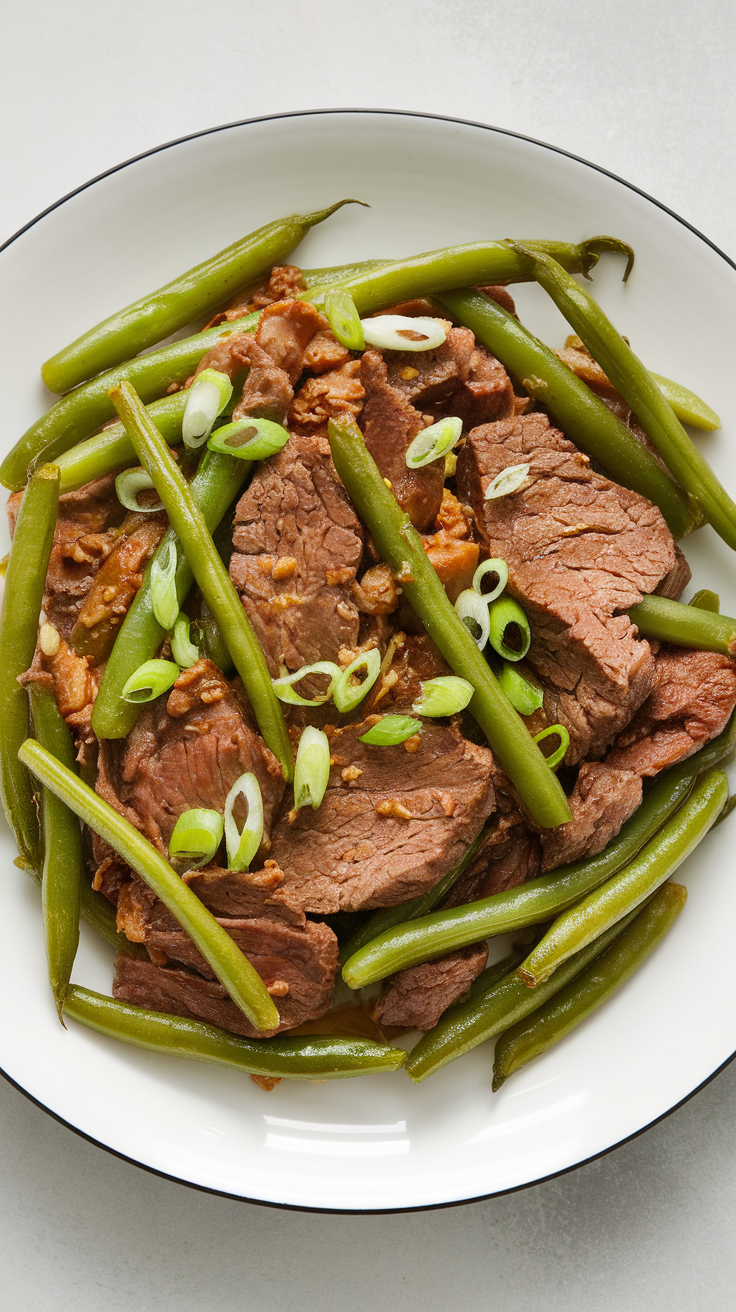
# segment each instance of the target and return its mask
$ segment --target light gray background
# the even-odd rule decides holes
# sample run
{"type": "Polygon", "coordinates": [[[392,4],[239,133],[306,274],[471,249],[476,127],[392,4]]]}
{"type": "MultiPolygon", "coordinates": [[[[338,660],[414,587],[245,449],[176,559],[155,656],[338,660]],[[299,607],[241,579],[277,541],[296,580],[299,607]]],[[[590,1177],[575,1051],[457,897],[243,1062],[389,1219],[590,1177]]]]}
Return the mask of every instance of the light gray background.
{"type": "MultiPolygon", "coordinates": [[[[548,141],[605,166],[659,198],[736,257],[736,106],[734,96],[736,8],[726,0],[628,0],[594,4],[579,0],[485,0],[272,0],[265,5],[249,0],[120,0],[112,7],[93,0],[4,0],[0,22],[4,58],[0,86],[0,242],[61,195],[137,152],[190,132],[258,114],[328,106],[373,106],[422,110],[489,122],[548,141]]],[[[635,1142],[566,1177],[496,1201],[432,1213],[368,1218],[287,1213],[203,1195],[148,1175],[75,1137],[0,1080],[0,1256],[3,1306],[16,1310],[188,1312],[205,1308],[375,1312],[545,1308],[548,1312],[709,1311],[733,1306],[736,1198],[736,1066],[731,1066],[691,1102],[635,1142]]]]}

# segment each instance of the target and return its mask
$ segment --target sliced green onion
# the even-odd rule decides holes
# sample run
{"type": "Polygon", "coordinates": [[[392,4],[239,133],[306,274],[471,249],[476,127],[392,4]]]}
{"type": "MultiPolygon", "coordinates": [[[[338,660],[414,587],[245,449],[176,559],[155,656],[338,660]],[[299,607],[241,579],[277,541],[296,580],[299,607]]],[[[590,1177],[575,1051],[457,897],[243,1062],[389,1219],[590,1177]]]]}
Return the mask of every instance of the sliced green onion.
{"type": "Polygon", "coordinates": [[[341,670],[335,663],[328,661],[322,661],[300,667],[296,672],[282,676],[272,681],[274,690],[279,700],[290,705],[307,706],[318,706],[328,701],[333,692],[336,680],[341,676],[341,670]],[[330,676],[330,681],[326,691],[315,698],[311,699],[303,698],[292,686],[311,674],[324,674],[330,676]]]}
{"type": "Polygon", "coordinates": [[[500,686],[516,710],[522,715],[528,716],[532,714],[543,706],[543,693],[541,689],[522,675],[518,669],[512,664],[505,662],[498,678],[500,686]]]}
{"type": "Polygon", "coordinates": [[[222,816],[215,810],[194,808],[183,812],[177,820],[169,842],[169,855],[177,865],[185,865],[189,868],[198,868],[208,863],[214,856],[222,840],[224,825],[222,816]]]}
{"type": "Polygon", "coordinates": [[[522,463],[505,469],[495,477],[486,490],[484,497],[485,500],[500,498],[515,492],[525,484],[528,478],[530,467],[528,463],[522,463]]]}
{"type": "Polygon", "coordinates": [[[488,609],[490,627],[489,640],[495,651],[506,660],[514,662],[522,659],[528,652],[531,640],[529,622],[523,610],[515,600],[509,597],[503,597],[494,602],[488,609]],[[517,629],[521,640],[519,647],[510,645],[507,639],[507,631],[512,626],[517,629]]]}
{"type": "Polygon", "coordinates": [[[244,773],[232,786],[226,800],[224,815],[224,828],[229,869],[238,872],[246,870],[257,852],[262,840],[264,821],[262,795],[256,776],[251,773],[244,773]],[[244,797],[247,803],[247,819],[242,831],[239,830],[233,814],[234,805],[240,796],[244,797]]]}
{"type": "Polygon", "coordinates": [[[423,729],[420,721],[408,716],[390,715],[384,717],[359,738],[361,742],[374,746],[397,746],[423,729]]]}
{"type": "Polygon", "coordinates": [[[492,558],[480,563],[473,576],[472,587],[484,600],[488,604],[494,601],[504,590],[508,581],[508,566],[502,558],[492,558]],[[488,576],[496,576],[496,582],[489,591],[484,591],[483,584],[484,579],[488,576]]]}
{"type": "Polygon", "coordinates": [[[140,703],[154,700],[172,687],[180,673],[179,666],[169,661],[155,659],[144,662],[129,678],[122,689],[122,696],[126,701],[140,703]]]}
{"type": "Polygon", "coordinates": [[[152,559],[150,575],[151,603],[155,619],[166,630],[172,630],[179,613],[179,604],[176,585],[176,575],[178,564],[178,556],[175,542],[169,540],[161,551],[152,559]]]}
{"type": "Polygon", "coordinates": [[[469,704],[474,692],[473,684],[461,677],[452,675],[438,677],[421,683],[421,695],[411,708],[415,713],[430,717],[443,717],[455,714],[464,709],[469,704]]]}
{"type": "Polygon", "coordinates": [[[381,315],[377,317],[360,320],[366,344],[383,349],[419,352],[435,349],[445,343],[446,335],[444,323],[439,319],[394,315],[381,315]]]}
{"type": "Polygon", "coordinates": [[[279,424],[267,419],[247,417],[218,428],[211,436],[208,443],[208,448],[219,453],[250,460],[258,460],[265,459],[281,450],[289,438],[289,432],[279,424]]]}
{"type": "Polygon", "coordinates": [[[472,587],[461,592],[455,602],[455,609],[462,622],[481,651],[485,648],[489,637],[490,626],[489,617],[489,609],[487,601],[472,587]]]}
{"type": "Polygon", "coordinates": [[[381,668],[381,657],[378,648],[372,648],[367,651],[359,654],[340,674],[333,687],[332,692],[335,707],[342,713],[350,712],[361,702],[376,682],[381,668]],[[350,681],[360,670],[365,670],[365,676],[360,683],[351,685],[350,681]]]}
{"type": "Polygon", "coordinates": [[[354,302],[349,292],[335,288],[328,291],[325,297],[324,313],[337,340],[345,347],[350,350],[362,351],[366,345],[359,315],[354,302]]]}
{"type": "Polygon", "coordinates": [[[181,612],[175,622],[171,639],[171,648],[174,659],[180,668],[191,668],[200,658],[199,648],[190,641],[190,619],[185,613],[181,612]]]}
{"type": "Polygon", "coordinates": [[[408,468],[416,469],[424,466],[437,459],[444,457],[455,446],[462,434],[462,419],[455,417],[449,417],[427,427],[414,438],[406,451],[405,462],[408,468]]]}
{"type": "Polygon", "coordinates": [[[206,369],[196,378],[189,391],[182,423],[182,433],[185,446],[190,449],[195,449],[201,446],[209,437],[215,420],[228,404],[233,392],[232,383],[225,373],[212,369],[206,369]]]}
{"type": "Polygon", "coordinates": [[[316,809],[321,803],[325,793],[329,779],[330,767],[330,751],[329,740],[324,732],[309,725],[303,731],[296,756],[294,782],[294,806],[296,810],[308,805],[316,809]]]}
{"type": "Polygon", "coordinates": [[[153,489],[154,484],[147,472],[140,467],[125,470],[117,476],[115,480],[116,494],[119,501],[127,510],[143,513],[153,513],[160,510],[164,507],[160,501],[152,505],[141,505],[138,501],[138,495],[141,491],[153,489]]]}
{"type": "Polygon", "coordinates": [[[553,724],[534,736],[534,741],[538,744],[549,736],[558,736],[560,741],[557,749],[549,756],[545,758],[550,769],[554,770],[563,760],[570,744],[570,738],[568,730],[562,724],[553,724]]]}

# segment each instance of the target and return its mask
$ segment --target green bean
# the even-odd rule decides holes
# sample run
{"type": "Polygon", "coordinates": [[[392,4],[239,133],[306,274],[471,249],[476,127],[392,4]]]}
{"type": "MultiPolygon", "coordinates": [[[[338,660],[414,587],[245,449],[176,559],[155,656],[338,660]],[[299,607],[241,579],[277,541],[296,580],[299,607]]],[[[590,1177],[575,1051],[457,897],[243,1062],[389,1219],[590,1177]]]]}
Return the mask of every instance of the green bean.
{"type": "Polygon", "coordinates": [[[450,313],[473,331],[477,339],[492,352],[535,398],[542,402],[567,436],[583,451],[598,462],[616,481],[644,495],[659,508],[674,536],[681,539],[697,525],[697,518],[685,494],[673,481],[655,458],[586,384],[545,345],[537,339],[510,314],[481,292],[468,289],[444,294],[438,299],[450,313]]]}
{"type": "Polygon", "coordinates": [[[43,380],[52,392],[65,392],[91,376],[127,360],[197,319],[209,315],[238,291],[259,277],[274,265],[282,262],[313,226],[322,222],[351,200],[343,200],[325,209],[306,215],[294,215],[268,224],[236,242],[156,291],[140,299],[98,324],[45,362],[41,370],[43,380]]]}
{"type": "Polygon", "coordinates": [[[699,589],[689,601],[688,605],[695,608],[715,613],[719,613],[720,607],[720,598],[718,594],[709,589],[699,589]]]}
{"type": "Polygon", "coordinates": [[[99,1033],[135,1046],[172,1056],[229,1067],[260,1076],[318,1081],[394,1071],[404,1065],[405,1051],[360,1038],[326,1037],[287,1037],[264,1040],[248,1040],[205,1023],[140,1008],[73,985],[67,995],[64,1014],[99,1033]]]}
{"type": "MultiPolygon", "coordinates": [[[[122,424],[117,422],[61,454],[57,461],[61,474],[60,492],[64,494],[75,490],[96,478],[122,467],[137,462],[135,452],[122,424]]],[[[175,446],[181,444],[182,421],[188,395],[188,391],[181,391],[153,403],[147,408],[150,415],[168,445],[175,446]]]]}
{"type": "Polygon", "coordinates": [[[402,512],[379,472],[356,425],[329,421],[328,433],[332,457],[339,476],[359,516],[371,534],[383,559],[400,578],[404,593],[453,672],[468,680],[475,689],[469,708],[485,734],[497,760],[514,783],[534,818],[545,828],[567,822],[571,813],[563,790],[514,708],[501,690],[486,661],[451,604],[408,516],[402,512]]]}
{"type": "Polygon", "coordinates": [[[682,385],[651,371],[649,372],[680,422],[685,423],[704,431],[713,431],[721,428],[721,421],[717,413],[702,400],[699,396],[682,385]]]}
{"type": "Polygon", "coordinates": [[[341,948],[339,956],[340,962],[344,964],[360,949],[380,935],[387,932],[397,925],[406,923],[429,913],[448,893],[468,867],[476,853],[486,832],[481,830],[461,858],[433,888],[404,903],[395,906],[382,908],[369,914],[366,919],[341,948]]]}
{"type": "Polygon", "coordinates": [[[56,522],[59,492],[59,469],[53,465],[43,465],[32,478],[24,494],[18,514],[6,573],[0,625],[0,794],[8,821],[15,834],[19,850],[18,864],[40,873],[42,854],[37,812],[31,781],[27,771],[17,759],[18,750],[28,733],[29,721],[28,694],[17,680],[30,666],[34,655],[46,577],[56,522]]]}
{"type": "Polygon", "coordinates": [[[275,694],[263,651],[208,530],[206,520],[195,501],[190,488],[136,393],[127,383],[123,383],[110,394],[143,465],[150,475],[184,551],[197,583],[216,621],[231,654],[254,712],[262,737],[282,765],[287,782],[293,777],[293,759],[291,745],[279,701],[275,694]]]}
{"type": "Polygon", "coordinates": [[[233,1001],[256,1027],[262,1030],[274,1029],[278,1024],[278,1012],[261,978],[224,929],[160,854],[129,822],[36,741],[29,738],[20,749],[19,757],[35,776],[117,852],[163,902],[205,958],[233,1001]]]}
{"type": "Polygon", "coordinates": [[[597,957],[591,966],[572,983],[558,992],[553,1001],[538,1010],[527,1020],[522,1020],[504,1033],[496,1045],[493,1073],[493,1090],[497,1091],[509,1076],[568,1034],[608,998],[645,959],[669,929],[684,907],[688,892],[683,886],[669,883],[658,890],[645,907],[634,918],[628,927],[606,951],[597,957]]]}
{"type": "Polygon", "coordinates": [[[516,972],[527,985],[534,987],[545,981],[568,957],[595,939],[652,893],[669,877],[690,854],[714,824],[728,799],[728,779],[723,771],[711,769],[698,781],[689,797],[632,861],[572,908],[560,915],[516,972]]]}
{"type": "Polygon", "coordinates": [[[503,1031],[542,1005],[566,984],[575,978],[621,934],[635,913],[631,913],[626,922],[620,922],[603,937],[571,958],[552,979],[537,990],[529,990],[512,970],[499,978],[490,977],[487,986],[480,988],[465,1001],[449,1009],[440,1019],[436,1026],[424,1036],[410,1052],[404,1068],[411,1079],[418,1083],[487,1040],[503,1031]]]}
{"type": "Polygon", "coordinates": [[[731,656],[736,656],[736,619],[696,606],[688,605],[659,596],[649,595],[629,610],[630,618],[643,636],[694,649],[712,651],[731,656]]]}
{"type": "MultiPolygon", "coordinates": [[[[499,284],[529,280],[534,262],[526,256],[518,256],[507,243],[500,241],[471,243],[410,256],[348,278],[334,286],[349,292],[359,313],[364,316],[398,302],[470,284],[499,284]]],[[[566,268],[587,273],[594,267],[602,250],[624,251],[634,260],[630,247],[614,238],[595,237],[576,245],[558,242],[531,242],[532,250],[552,253],[566,268]]],[[[319,308],[323,308],[325,293],[320,289],[311,287],[306,297],[319,308]]]]}
{"type": "Polygon", "coordinates": [[[491,937],[547,921],[571,907],[631,861],[689,795],[696,776],[732,752],[736,739],[736,716],[727,730],[699,753],[667,772],[654,784],[633,816],[623,825],[617,837],[598,855],[575,861],[536,878],[522,886],[497,893],[480,900],[427,915],[383,929],[347,959],[343,975],[351,988],[358,988],[406,968],[491,937]]]}
{"type": "Polygon", "coordinates": [[[336,284],[348,281],[385,267],[394,262],[386,259],[372,259],[344,265],[302,270],[302,275],[306,284],[307,288],[327,288],[336,284]]]}
{"type": "MultiPolygon", "coordinates": [[[[42,806],[44,858],[42,882],[42,905],[45,941],[49,970],[49,978],[60,1021],[78,945],[81,890],[83,877],[82,833],[77,817],[54,793],[44,787],[42,795],[42,806]]],[[[29,686],[34,732],[41,745],[63,763],[68,770],[76,771],[76,755],[70,732],[60,713],[53,690],[37,680],[29,686]]]]}
{"type": "MultiPolygon", "coordinates": [[[[543,252],[531,251],[536,280],[547,292],[636,415],[667,467],[686,493],[700,505],[707,520],[728,545],[736,550],[736,506],[682,426],[651,375],[610,321],[593,297],[575,281],[558,262],[543,252]]],[[[519,253],[530,253],[529,247],[515,246],[519,253]]]]}
{"type": "MultiPolygon", "coordinates": [[[[150,586],[151,566],[150,561],[143,581],[118,632],[111,654],[107,662],[92,714],[92,728],[99,738],[125,738],[130,733],[142,709],[142,705],[126,701],[122,696],[122,690],[130,676],[146,661],[154,657],[167,634],[153,614],[150,586]]],[[[190,495],[198,507],[210,532],[214,532],[251,470],[250,463],[237,458],[206,452],[189,487],[190,495]]],[[[177,596],[181,607],[192,585],[194,574],[174,531],[171,527],[164,536],[153,559],[162,559],[168,552],[170,542],[176,547],[178,558],[176,577],[177,596]]]]}

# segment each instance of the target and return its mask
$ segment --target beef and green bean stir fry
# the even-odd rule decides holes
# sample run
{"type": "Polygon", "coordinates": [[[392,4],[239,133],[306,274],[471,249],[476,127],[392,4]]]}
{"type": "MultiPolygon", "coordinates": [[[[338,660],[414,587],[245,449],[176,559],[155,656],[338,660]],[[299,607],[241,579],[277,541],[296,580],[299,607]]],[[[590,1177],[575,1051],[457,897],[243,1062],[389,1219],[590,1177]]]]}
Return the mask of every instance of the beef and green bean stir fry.
{"type": "Polygon", "coordinates": [[[284,1078],[320,1080],[399,1070],[418,1081],[499,1034],[487,1071],[494,1088],[588,1017],[649,954],[685,906],[685,888],[667,881],[724,812],[729,798],[724,766],[736,742],[736,621],[723,616],[712,591],[681,603],[691,573],[678,541],[707,523],[736,549],[736,507],[684,428],[718,428],[718,415],[682,384],[650,373],[582,284],[601,258],[635,257],[624,241],[484,241],[409,257],[307,271],[288,261],[301,238],[348,201],[269,224],[95,327],[42,365],[45,383],[64,394],[19,440],[0,466],[12,531],[0,632],[0,787],[23,867],[40,883],[50,985],[58,1014],[129,1044],[247,1071],[266,1089],[284,1078]],[[575,336],[551,350],[518,321],[509,285],[536,280],[566,317],[575,336]],[[117,950],[110,998],[72,982],[81,916],[117,950]],[[505,957],[488,967],[489,940],[505,935],[505,957]]]}

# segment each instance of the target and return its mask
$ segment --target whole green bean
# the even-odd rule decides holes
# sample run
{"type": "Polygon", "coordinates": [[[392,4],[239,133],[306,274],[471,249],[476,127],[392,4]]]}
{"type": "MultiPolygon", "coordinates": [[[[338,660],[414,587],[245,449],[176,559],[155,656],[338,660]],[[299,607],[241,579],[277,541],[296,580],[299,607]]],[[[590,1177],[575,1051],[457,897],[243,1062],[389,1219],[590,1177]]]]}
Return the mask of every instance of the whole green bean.
{"type": "Polygon", "coordinates": [[[682,385],[651,371],[649,372],[679,420],[703,431],[715,431],[721,427],[721,421],[717,413],[696,394],[682,385]]]}
{"type": "MultiPolygon", "coordinates": [[[[61,472],[60,494],[73,491],[96,478],[122,467],[136,463],[135,452],[122,424],[117,422],[58,456],[57,463],[61,472]]],[[[146,408],[168,446],[178,446],[182,439],[182,421],[188,398],[188,391],[181,391],[152,403],[146,408]]]]}
{"type": "Polygon", "coordinates": [[[342,975],[353,989],[402,970],[487,938],[545,922],[568,909],[628,863],[657,832],[688,795],[698,774],[732,751],[736,734],[732,726],[716,742],[663,775],[653,786],[636,812],[622,827],[616,838],[598,855],[562,866],[525,884],[464,905],[451,908],[387,927],[348,958],[342,975]]]}
{"type": "Polygon", "coordinates": [[[566,987],[556,993],[555,999],[538,1010],[527,1020],[522,1020],[504,1033],[495,1047],[492,1090],[497,1091],[509,1076],[568,1034],[608,998],[645,959],[672,925],[684,906],[688,892],[683,886],[669,883],[658,890],[644,908],[638,912],[628,927],[604,953],[598,955],[591,966],[566,987]]]}
{"type": "Polygon", "coordinates": [[[206,521],[173,457],[134,390],[128,383],[123,383],[110,394],[143,466],[149,474],[167,512],[171,526],[179,539],[196,581],[217,623],[241,678],[263,738],[282,766],[287,782],[293,776],[293,754],[280,703],[274,691],[263,651],[208,530],[206,521]]]}
{"type": "Polygon", "coordinates": [[[35,740],[28,738],[19,751],[19,757],[38,779],[58,797],[85,823],[103,838],[139,875],[151,890],[162,900],[205,958],[233,1001],[256,1027],[262,1030],[275,1029],[278,1024],[278,1012],[261,978],[230,936],[160,854],[129,822],[35,740]]]}
{"type": "Polygon", "coordinates": [[[658,506],[674,536],[681,539],[697,525],[697,519],[687,497],[652,455],[586,384],[545,345],[537,339],[510,314],[481,292],[468,289],[442,294],[438,299],[454,317],[473,331],[477,339],[492,352],[535,398],[542,402],[571,441],[600,464],[618,482],[641,493],[658,506]]]}
{"type": "Polygon", "coordinates": [[[328,433],[333,462],[348,495],[373,538],[383,559],[400,578],[404,593],[453,672],[470,681],[475,689],[469,708],[482,729],[499,763],[514,783],[534,818],[544,827],[556,826],[571,818],[566,796],[526,727],[499,686],[486,661],[451,604],[408,516],[404,514],[381,476],[356,425],[329,420],[328,433]]]}
{"type": "Polygon", "coordinates": [[[736,550],[736,505],[684,429],[644,364],[640,361],[591,295],[576,282],[559,263],[545,253],[514,244],[519,254],[531,254],[536,280],[544,288],[633,411],[666,465],[685,492],[698,502],[707,520],[728,545],[736,550]]]}
{"type": "MultiPolygon", "coordinates": [[[[534,262],[524,256],[516,256],[509,245],[501,241],[471,243],[410,256],[351,277],[334,285],[349,292],[359,313],[364,316],[398,302],[471,284],[500,284],[530,280],[534,262]]],[[[595,237],[576,245],[568,243],[543,241],[529,243],[531,249],[551,253],[565,267],[574,272],[590,272],[603,250],[625,251],[633,262],[631,248],[614,238],[595,237]]],[[[324,306],[324,291],[311,287],[306,298],[320,308],[324,306]]]]}
{"type": "Polygon", "coordinates": [[[209,315],[239,290],[259,277],[274,265],[282,262],[314,225],[322,222],[351,200],[343,200],[325,209],[306,215],[295,215],[272,222],[246,236],[147,296],[141,298],[98,324],[45,362],[41,370],[43,380],[52,391],[64,393],[89,377],[129,359],[198,318],[209,315]]]}
{"type": "MultiPolygon", "coordinates": [[[[42,881],[42,911],[50,982],[60,1020],[63,1025],[63,1003],[69,984],[78,946],[81,891],[83,876],[82,834],[77,816],[52,792],[44,787],[42,794],[42,807],[44,858],[42,881]]],[[[38,742],[70,771],[76,772],[76,755],[70,732],[60,713],[53,689],[35,680],[29,687],[34,731],[38,742]]]]}
{"type": "Polygon", "coordinates": [[[29,733],[29,706],[27,693],[17,680],[30,666],[34,655],[46,577],[56,522],[59,492],[59,469],[53,465],[44,465],[32,477],[24,494],[18,515],[6,572],[0,624],[0,794],[8,821],[14,831],[19,849],[18,863],[41,873],[42,852],[37,813],[30,776],[17,757],[18,750],[29,733]]]}
{"type": "MultiPolygon", "coordinates": [[[[92,714],[92,728],[99,738],[125,738],[131,731],[144,705],[126,701],[122,696],[122,690],[128,679],[144,662],[153,658],[167,634],[153,613],[150,585],[152,562],[149,562],[141,587],[138,591],[119,630],[105,669],[92,714]]],[[[209,532],[213,533],[253,467],[251,462],[207,451],[189,487],[190,494],[200,511],[209,532]]],[[[170,542],[176,548],[178,561],[175,579],[178,599],[181,607],[192,585],[194,574],[172,527],[164,536],[153,559],[162,559],[167,556],[170,542]]]]}
{"type": "Polygon", "coordinates": [[[402,904],[383,908],[369,914],[367,918],[340,949],[339,960],[343,965],[361,948],[395,926],[428,914],[447,894],[467,868],[475,855],[486,832],[481,830],[461,858],[435,886],[426,892],[402,904]]]}
{"type": "Polygon", "coordinates": [[[736,656],[736,619],[696,606],[687,605],[664,597],[649,595],[629,610],[629,616],[643,636],[694,649],[714,651],[725,655],[736,656]]]}
{"type": "Polygon", "coordinates": [[[711,769],[698,781],[689,797],[631,862],[572,908],[561,914],[518,969],[519,977],[532,988],[545,981],[568,957],[595,939],[652,893],[669,877],[690,854],[714,824],[728,799],[728,778],[722,770],[711,769]]]}
{"type": "Polygon", "coordinates": [[[248,1040],[205,1023],[140,1008],[76,986],[71,986],[66,998],[65,1015],[104,1035],[154,1052],[229,1067],[260,1076],[318,1081],[394,1071],[404,1065],[405,1051],[362,1038],[324,1037],[289,1037],[264,1040],[248,1040]]]}
{"type": "Polygon", "coordinates": [[[529,990],[512,970],[492,982],[446,1012],[434,1028],[427,1033],[410,1052],[404,1068],[411,1079],[418,1083],[535,1010],[578,975],[620,935],[636,913],[632,912],[626,921],[619,922],[603,937],[574,956],[539,990],[529,990]]]}

